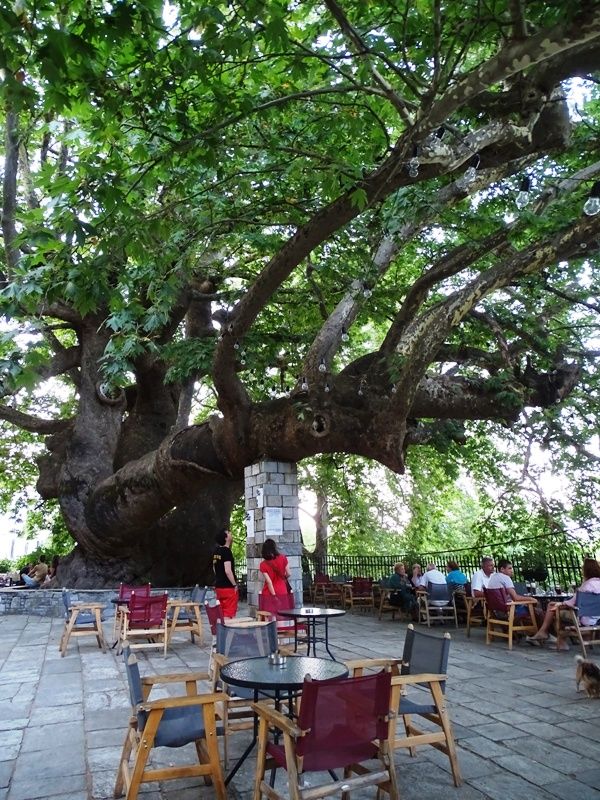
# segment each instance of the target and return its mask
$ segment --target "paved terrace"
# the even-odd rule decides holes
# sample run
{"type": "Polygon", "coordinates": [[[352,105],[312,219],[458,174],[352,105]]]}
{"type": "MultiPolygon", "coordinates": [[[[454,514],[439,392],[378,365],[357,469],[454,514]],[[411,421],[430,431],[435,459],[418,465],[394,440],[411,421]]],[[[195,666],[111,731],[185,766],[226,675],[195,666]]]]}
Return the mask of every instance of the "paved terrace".
{"type": "MultiPolygon", "coordinates": [[[[482,629],[474,630],[469,641],[463,630],[452,630],[448,693],[464,784],[459,790],[453,787],[446,757],[431,747],[420,747],[414,759],[405,750],[395,753],[402,800],[471,800],[524,798],[528,800],[567,798],[578,800],[600,800],[600,702],[575,693],[573,654],[558,653],[522,645],[511,652],[499,641],[486,648],[482,629]]],[[[111,798],[121,746],[130,713],[122,660],[111,653],[103,655],[92,636],[71,640],[67,656],[61,660],[57,649],[63,622],[56,619],[11,615],[0,617],[0,800],[30,800],[59,797],[63,800],[101,800],[111,798]]],[[[332,643],[338,658],[401,655],[406,624],[359,614],[349,615],[331,622],[332,643]]],[[[142,674],[206,669],[209,653],[207,643],[201,648],[178,635],[166,660],[152,652],[139,654],[142,674]]],[[[140,797],[144,800],[204,800],[215,796],[200,780],[180,780],[142,786],[140,797]]],[[[229,785],[230,798],[250,799],[254,764],[252,756],[229,785]]],[[[247,733],[241,732],[230,738],[232,754],[244,748],[247,733]]],[[[181,758],[181,751],[161,750],[168,762],[181,758]]]]}

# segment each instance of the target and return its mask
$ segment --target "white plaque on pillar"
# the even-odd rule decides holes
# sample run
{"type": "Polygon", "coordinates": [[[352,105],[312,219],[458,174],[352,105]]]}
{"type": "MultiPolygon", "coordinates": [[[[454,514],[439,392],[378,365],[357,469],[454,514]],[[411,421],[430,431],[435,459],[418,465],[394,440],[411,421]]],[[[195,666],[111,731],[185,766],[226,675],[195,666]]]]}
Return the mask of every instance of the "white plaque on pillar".
{"type": "Polygon", "coordinates": [[[283,534],[283,509],[280,507],[267,507],[265,510],[265,534],[268,536],[277,536],[283,534]]]}
{"type": "Polygon", "coordinates": [[[257,508],[263,508],[264,506],[264,489],[261,487],[256,489],[256,500],[257,508]]]}
{"type": "Polygon", "coordinates": [[[255,520],[255,513],[253,509],[246,511],[245,517],[247,538],[249,539],[254,537],[255,528],[254,524],[255,520]]]}

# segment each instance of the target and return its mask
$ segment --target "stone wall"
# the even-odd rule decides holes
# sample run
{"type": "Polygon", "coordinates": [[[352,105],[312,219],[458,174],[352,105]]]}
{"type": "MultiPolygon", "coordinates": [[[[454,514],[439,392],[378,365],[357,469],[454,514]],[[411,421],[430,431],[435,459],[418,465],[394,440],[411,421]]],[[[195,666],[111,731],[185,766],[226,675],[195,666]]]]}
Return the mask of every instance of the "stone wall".
{"type": "Polygon", "coordinates": [[[251,608],[258,607],[258,595],[264,586],[259,571],[262,545],[266,538],[273,538],[279,550],[288,557],[291,574],[290,582],[294,592],[296,605],[301,605],[302,597],[302,574],[301,563],[302,545],[298,514],[297,468],[295,463],[269,461],[265,460],[245,468],[245,503],[247,527],[247,579],[248,603],[251,608]],[[280,525],[281,533],[277,532],[280,525]]]}
{"type": "MultiPolygon", "coordinates": [[[[0,616],[11,614],[43,616],[60,618],[64,617],[64,606],[62,600],[62,591],[58,589],[26,589],[0,588],[0,616]]],[[[117,591],[110,589],[80,590],[71,593],[71,600],[77,599],[81,602],[100,602],[106,605],[105,618],[111,618],[114,614],[115,605],[110,601],[117,596],[117,591]]],[[[193,587],[186,587],[182,588],[168,588],[170,598],[189,598],[193,587]]],[[[152,593],[158,593],[168,590],[157,588],[152,593]]]]}

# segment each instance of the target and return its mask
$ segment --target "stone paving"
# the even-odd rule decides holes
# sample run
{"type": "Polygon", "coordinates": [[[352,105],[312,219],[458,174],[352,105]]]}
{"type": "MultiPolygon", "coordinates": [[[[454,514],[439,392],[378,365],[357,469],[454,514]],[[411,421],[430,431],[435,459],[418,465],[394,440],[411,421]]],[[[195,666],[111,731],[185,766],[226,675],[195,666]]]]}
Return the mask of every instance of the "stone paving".
{"type": "MultiPolygon", "coordinates": [[[[462,800],[557,799],[600,800],[600,703],[575,692],[573,655],[522,645],[509,652],[505,644],[497,642],[486,648],[483,630],[477,628],[467,640],[463,629],[450,629],[453,637],[447,692],[465,785],[454,789],[446,756],[430,747],[420,747],[413,759],[406,750],[395,754],[402,800],[437,800],[440,796],[462,800]]],[[[57,619],[11,615],[0,617],[0,800],[30,800],[59,797],[63,800],[104,800],[112,797],[117,764],[130,711],[122,661],[112,651],[102,655],[92,636],[71,640],[66,658],[59,658],[58,645],[63,623],[57,619]]],[[[334,620],[330,625],[332,646],[339,659],[401,654],[406,625],[356,613],[334,620]]],[[[154,652],[140,653],[141,674],[206,669],[210,647],[193,645],[182,634],[175,638],[166,660],[154,652]]],[[[145,800],[207,800],[215,795],[201,780],[185,780],[143,785],[140,796],[145,800]]],[[[251,756],[227,789],[229,797],[249,800],[255,761],[251,756]]],[[[231,737],[233,756],[247,744],[245,731],[231,737]]],[[[170,763],[182,758],[181,750],[156,751],[170,763]]]]}

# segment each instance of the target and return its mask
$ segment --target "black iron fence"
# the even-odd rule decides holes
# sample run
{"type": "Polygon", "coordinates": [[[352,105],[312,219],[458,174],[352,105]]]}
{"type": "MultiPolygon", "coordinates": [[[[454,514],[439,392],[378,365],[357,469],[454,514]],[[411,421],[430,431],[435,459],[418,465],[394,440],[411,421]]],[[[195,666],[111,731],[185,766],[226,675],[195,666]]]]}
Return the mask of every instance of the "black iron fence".
{"type": "Polygon", "coordinates": [[[537,568],[541,573],[531,577],[532,566],[523,555],[506,549],[481,552],[476,550],[444,551],[377,556],[353,555],[329,555],[324,558],[306,557],[305,565],[313,578],[316,573],[322,573],[332,577],[342,575],[353,577],[368,577],[378,580],[392,574],[395,563],[402,562],[406,563],[409,574],[413,563],[419,563],[424,571],[428,563],[434,563],[443,571],[448,561],[456,561],[462,571],[469,576],[480,567],[480,563],[482,555],[492,555],[497,563],[500,558],[508,558],[514,566],[514,581],[526,581],[534,580],[548,589],[558,587],[564,589],[581,583],[581,565],[585,554],[582,548],[572,547],[564,550],[557,549],[547,552],[537,568]]]}
{"type": "MultiPolygon", "coordinates": [[[[366,555],[331,555],[321,558],[310,555],[303,557],[303,572],[313,578],[315,574],[320,573],[331,576],[368,577],[378,580],[392,574],[395,563],[405,562],[409,575],[413,563],[419,563],[424,570],[429,563],[434,563],[443,571],[448,561],[456,561],[463,572],[469,576],[479,568],[482,555],[492,555],[497,563],[500,558],[508,558],[514,566],[514,580],[527,582],[533,579],[528,576],[532,565],[523,554],[507,545],[497,545],[485,550],[467,549],[376,556],[366,555]]],[[[548,547],[538,567],[545,576],[532,578],[546,589],[567,588],[581,584],[581,567],[583,559],[587,554],[582,546],[574,544],[563,547],[548,542],[548,547]]],[[[246,572],[246,559],[236,559],[236,570],[239,576],[246,572]]]]}

